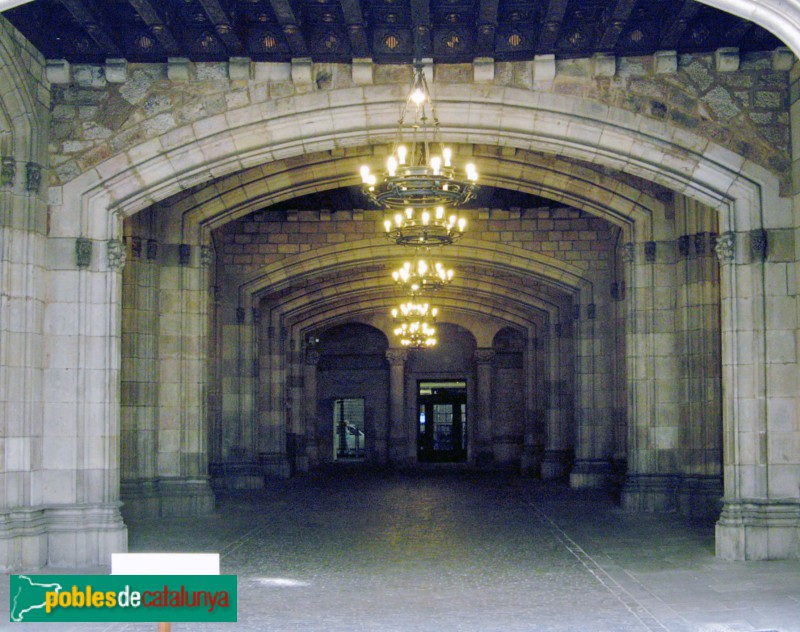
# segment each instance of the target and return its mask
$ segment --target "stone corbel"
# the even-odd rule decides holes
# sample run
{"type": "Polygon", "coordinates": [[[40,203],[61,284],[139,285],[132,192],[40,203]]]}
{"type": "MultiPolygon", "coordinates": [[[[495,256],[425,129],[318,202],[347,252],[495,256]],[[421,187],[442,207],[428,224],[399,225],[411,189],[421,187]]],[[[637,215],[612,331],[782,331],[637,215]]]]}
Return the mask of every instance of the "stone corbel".
{"type": "Polygon", "coordinates": [[[126,262],[126,258],[125,247],[122,241],[115,239],[107,240],[107,250],[108,266],[110,270],[116,271],[120,271],[123,269],[126,262]]]}

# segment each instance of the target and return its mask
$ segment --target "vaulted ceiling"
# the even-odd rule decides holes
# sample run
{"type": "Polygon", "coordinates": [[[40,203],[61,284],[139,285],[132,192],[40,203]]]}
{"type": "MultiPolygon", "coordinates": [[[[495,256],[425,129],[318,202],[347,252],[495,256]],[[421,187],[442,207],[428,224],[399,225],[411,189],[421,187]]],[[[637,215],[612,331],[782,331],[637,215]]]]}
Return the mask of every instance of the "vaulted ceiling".
{"type": "Polygon", "coordinates": [[[417,58],[431,58],[438,63],[468,62],[477,57],[491,57],[499,61],[528,59],[541,54],[553,54],[560,58],[585,57],[597,52],[631,55],[651,54],[657,50],[676,50],[681,53],[710,51],[723,47],[738,47],[742,52],[774,49],[782,43],[760,26],[691,0],[36,0],[3,13],[48,59],[66,59],[73,63],[100,63],[109,58],[124,58],[131,62],[159,62],[171,57],[186,57],[196,61],[221,61],[240,55],[259,61],[283,61],[306,56],[318,62],[346,62],[354,58],[370,58],[379,63],[408,62],[417,58]]]}

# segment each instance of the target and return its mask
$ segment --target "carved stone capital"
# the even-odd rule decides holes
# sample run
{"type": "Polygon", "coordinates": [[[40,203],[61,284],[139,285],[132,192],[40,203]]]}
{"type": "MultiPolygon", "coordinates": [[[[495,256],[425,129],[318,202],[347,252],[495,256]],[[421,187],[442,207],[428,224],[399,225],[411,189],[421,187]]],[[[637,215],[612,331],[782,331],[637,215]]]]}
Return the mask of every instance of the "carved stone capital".
{"type": "Polygon", "coordinates": [[[488,348],[479,348],[475,350],[475,359],[476,363],[481,364],[488,364],[492,362],[494,358],[495,354],[494,349],[488,348]]]}
{"type": "Polygon", "coordinates": [[[733,263],[735,255],[735,233],[730,231],[721,234],[717,237],[715,249],[719,262],[723,265],[733,263]]]}
{"type": "Polygon", "coordinates": [[[386,357],[389,362],[391,366],[403,366],[408,358],[408,349],[392,348],[386,350],[386,357]]]}
{"type": "Polygon", "coordinates": [[[38,192],[40,188],[41,182],[42,170],[41,166],[36,163],[28,162],[26,166],[26,190],[29,192],[38,192]]]}
{"type": "Polygon", "coordinates": [[[634,261],[635,249],[635,245],[633,242],[629,242],[622,245],[621,250],[621,257],[623,262],[627,263],[631,263],[634,261]]]}
{"type": "Polygon", "coordinates": [[[753,262],[763,262],[767,260],[768,244],[767,231],[762,229],[758,229],[750,232],[750,244],[751,258],[753,262]]]}
{"type": "Polygon", "coordinates": [[[14,158],[9,156],[2,157],[2,162],[0,165],[0,185],[4,188],[11,188],[14,184],[16,173],[16,162],[14,158]]]}
{"type": "Polygon", "coordinates": [[[86,268],[90,266],[92,253],[92,241],[87,238],[78,238],[75,243],[76,265],[80,268],[86,268]]]}
{"type": "Polygon", "coordinates": [[[115,239],[107,240],[107,248],[108,266],[110,270],[122,270],[126,262],[126,254],[124,244],[119,240],[115,239]]]}
{"type": "Polygon", "coordinates": [[[213,252],[210,246],[204,246],[206,245],[200,247],[200,263],[202,267],[210,267],[213,262],[213,252]]]}

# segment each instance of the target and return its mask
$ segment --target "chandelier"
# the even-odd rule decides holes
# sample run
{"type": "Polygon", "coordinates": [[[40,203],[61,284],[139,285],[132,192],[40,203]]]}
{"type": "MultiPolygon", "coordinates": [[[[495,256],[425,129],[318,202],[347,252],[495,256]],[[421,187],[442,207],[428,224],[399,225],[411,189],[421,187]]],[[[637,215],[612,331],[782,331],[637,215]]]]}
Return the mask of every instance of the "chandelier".
{"type": "Polygon", "coordinates": [[[438,119],[425,77],[422,64],[417,62],[414,66],[414,85],[401,113],[396,134],[384,172],[374,175],[367,164],[361,167],[362,188],[369,200],[380,206],[397,211],[391,219],[387,218],[384,225],[386,236],[401,245],[441,245],[451,243],[462,236],[467,221],[444,209],[464,204],[476,195],[478,174],[474,163],[467,163],[462,171],[454,167],[452,149],[444,145],[440,138],[438,119]]]}
{"type": "Polygon", "coordinates": [[[437,290],[451,282],[453,277],[453,269],[447,269],[439,262],[429,263],[425,258],[418,258],[413,263],[406,261],[402,267],[392,273],[393,278],[396,284],[404,289],[413,297],[425,291],[437,290]]]}
{"type": "Polygon", "coordinates": [[[466,225],[466,220],[453,213],[446,217],[444,207],[440,206],[435,209],[433,214],[427,209],[416,209],[407,206],[404,213],[395,213],[393,220],[389,219],[384,220],[385,235],[399,245],[425,246],[444,245],[452,243],[462,236],[466,225]]]}
{"type": "Polygon", "coordinates": [[[437,343],[436,330],[431,324],[435,322],[438,310],[430,307],[428,303],[416,303],[410,301],[399,306],[401,307],[392,309],[391,313],[396,325],[393,333],[400,338],[400,344],[405,347],[417,349],[434,347],[437,343]]]}

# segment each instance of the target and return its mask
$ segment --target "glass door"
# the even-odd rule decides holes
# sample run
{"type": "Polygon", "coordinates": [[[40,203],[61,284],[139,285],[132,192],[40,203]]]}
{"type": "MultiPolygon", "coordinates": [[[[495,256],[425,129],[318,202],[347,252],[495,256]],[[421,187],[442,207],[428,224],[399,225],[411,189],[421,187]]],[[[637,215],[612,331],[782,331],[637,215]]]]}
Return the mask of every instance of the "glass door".
{"type": "Polygon", "coordinates": [[[418,459],[422,462],[457,462],[466,460],[467,436],[466,384],[463,380],[451,382],[420,382],[418,398],[418,459]]]}

